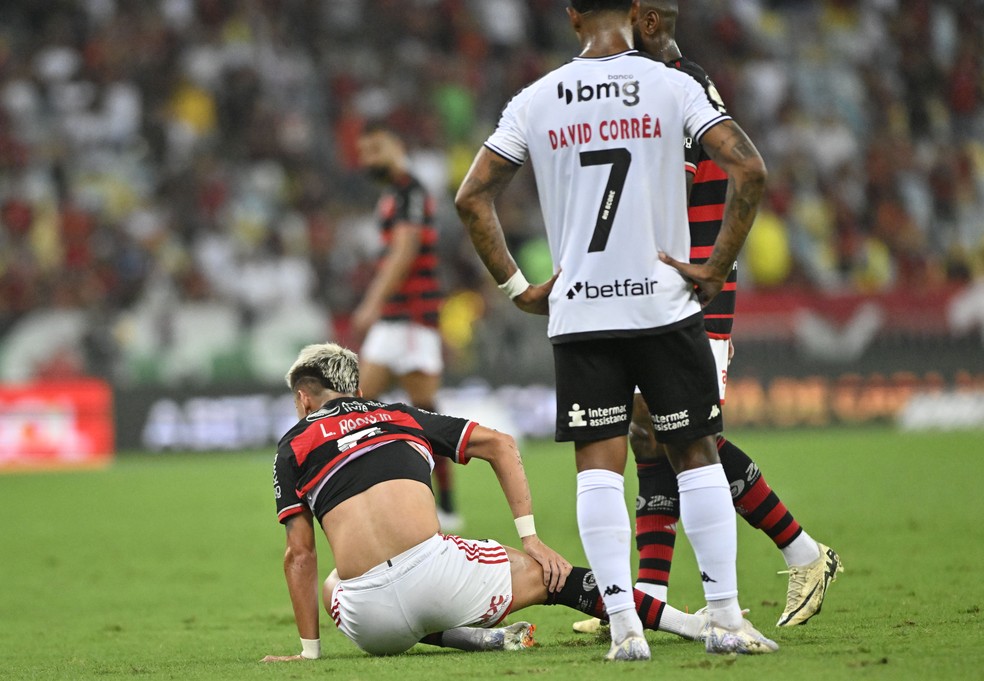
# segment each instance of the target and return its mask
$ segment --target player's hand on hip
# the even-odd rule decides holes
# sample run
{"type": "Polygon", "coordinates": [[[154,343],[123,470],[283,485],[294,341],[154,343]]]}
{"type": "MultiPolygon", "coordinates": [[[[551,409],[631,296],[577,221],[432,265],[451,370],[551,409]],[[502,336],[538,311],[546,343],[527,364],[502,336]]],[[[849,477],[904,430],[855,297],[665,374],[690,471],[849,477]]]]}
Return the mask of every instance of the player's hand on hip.
{"type": "Polygon", "coordinates": [[[560,270],[547,281],[538,285],[531,285],[521,294],[512,300],[523,311],[531,314],[544,315],[549,315],[549,296],[560,273],[560,270]]]}
{"type": "Polygon", "coordinates": [[[661,251],[658,256],[662,262],[675,268],[689,281],[694,284],[700,304],[705,306],[723,289],[728,273],[720,274],[711,267],[705,264],[696,264],[679,261],[661,251]]]}
{"type": "Polygon", "coordinates": [[[572,568],[571,564],[558,553],[546,545],[535,535],[523,538],[523,550],[542,566],[544,583],[550,593],[562,589],[572,568]]]}

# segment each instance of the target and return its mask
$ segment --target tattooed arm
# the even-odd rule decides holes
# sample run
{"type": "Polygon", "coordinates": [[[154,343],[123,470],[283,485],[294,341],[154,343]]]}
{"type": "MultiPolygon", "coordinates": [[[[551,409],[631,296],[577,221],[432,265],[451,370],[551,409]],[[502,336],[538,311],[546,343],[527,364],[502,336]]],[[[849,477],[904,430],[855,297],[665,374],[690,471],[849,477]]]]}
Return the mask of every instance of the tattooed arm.
{"type": "Polygon", "coordinates": [[[701,140],[701,144],[710,157],[728,174],[729,180],[722,225],[710,257],[703,265],[693,265],[677,261],[664,254],[660,254],[663,261],[674,266],[697,285],[699,299],[704,305],[720,292],[753,223],[764,192],[767,174],[764,162],[756,149],[739,125],[732,120],[726,120],[716,125],[706,132],[701,140]]]}
{"type": "MultiPolygon", "coordinates": [[[[484,147],[478,153],[455,198],[455,205],[460,218],[468,230],[473,246],[498,285],[506,282],[519,268],[508,249],[494,203],[515,175],[519,167],[484,147]]],[[[532,286],[512,300],[521,310],[536,314],[548,314],[548,297],[556,279],[556,275],[546,283],[532,286]]]]}

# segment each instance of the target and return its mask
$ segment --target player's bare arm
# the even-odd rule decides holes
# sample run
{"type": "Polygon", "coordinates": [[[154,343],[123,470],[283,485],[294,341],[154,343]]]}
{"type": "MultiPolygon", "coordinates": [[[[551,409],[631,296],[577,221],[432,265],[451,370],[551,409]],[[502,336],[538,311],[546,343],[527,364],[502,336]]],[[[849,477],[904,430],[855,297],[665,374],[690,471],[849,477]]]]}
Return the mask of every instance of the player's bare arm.
{"type": "Polygon", "coordinates": [[[704,264],[698,265],[678,262],[662,253],[661,259],[675,267],[696,284],[701,302],[705,304],[720,292],[731,270],[741,248],[753,223],[764,192],[767,174],[764,162],[753,144],[738,124],[731,120],[726,120],[708,130],[700,141],[708,155],[728,173],[729,181],[722,225],[711,256],[704,264]]]}
{"type": "Polygon", "coordinates": [[[419,252],[422,227],[416,224],[405,222],[394,225],[388,251],[366,293],[365,297],[353,314],[352,323],[353,331],[360,339],[378,319],[387,298],[396,293],[406,279],[419,252]]]}
{"type": "MultiPolygon", "coordinates": [[[[314,640],[320,639],[319,626],[319,588],[314,526],[311,511],[306,510],[289,518],[285,523],[286,537],[286,548],[284,562],[284,571],[292,604],[298,632],[301,639],[314,640]]],[[[263,662],[276,662],[306,659],[300,655],[282,656],[270,656],[263,658],[263,662]]]]}
{"type": "MultiPolygon", "coordinates": [[[[513,178],[520,167],[483,147],[478,153],[456,196],[455,204],[460,218],[468,230],[473,245],[488,270],[498,284],[503,284],[518,271],[518,266],[508,249],[500,222],[495,207],[495,202],[513,178]]],[[[512,301],[521,309],[531,314],[548,314],[548,297],[556,280],[556,275],[543,284],[530,286],[512,301]]]]}
{"type": "MultiPolygon", "coordinates": [[[[490,463],[499,481],[514,518],[530,517],[533,512],[530,490],[519,450],[512,436],[478,425],[472,433],[466,452],[469,457],[483,459],[490,463]]],[[[543,580],[549,591],[556,591],[562,588],[572,567],[566,559],[543,543],[535,533],[522,538],[523,550],[538,562],[543,567],[543,580]]]]}

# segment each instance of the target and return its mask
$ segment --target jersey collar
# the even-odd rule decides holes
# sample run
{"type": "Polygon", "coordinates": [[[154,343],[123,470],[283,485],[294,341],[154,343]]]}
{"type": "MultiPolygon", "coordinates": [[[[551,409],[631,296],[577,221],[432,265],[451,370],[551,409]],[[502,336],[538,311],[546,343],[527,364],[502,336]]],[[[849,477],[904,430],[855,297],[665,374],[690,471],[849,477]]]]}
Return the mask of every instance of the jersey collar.
{"type": "Polygon", "coordinates": [[[630,49],[622,52],[601,57],[574,57],[573,61],[594,61],[596,62],[612,60],[627,55],[638,54],[638,50],[634,49],[630,49]]]}

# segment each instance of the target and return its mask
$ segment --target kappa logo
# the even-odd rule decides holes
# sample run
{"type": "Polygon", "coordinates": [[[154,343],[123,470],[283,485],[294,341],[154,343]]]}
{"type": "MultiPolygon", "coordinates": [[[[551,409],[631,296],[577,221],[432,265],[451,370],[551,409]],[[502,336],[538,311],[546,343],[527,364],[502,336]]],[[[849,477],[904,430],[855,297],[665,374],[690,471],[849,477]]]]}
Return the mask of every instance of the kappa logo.
{"type": "Polygon", "coordinates": [[[707,420],[711,420],[721,415],[721,411],[718,405],[713,405],[707,420]]]}
{"type": "Polygon", "coordinates": [[[583,416],[586,414],[586,410],[581,408],[578,403],[574,403],[571,410],[568,413],[570,420],[568,424],[569,427],[583,427],[588,425],[583,416]]]}
{"type": "Polygon", "coordinates": [[[707,583],[717,583],[717,581],[711,578],[706,572],[702,572],[701,575],[702,582],[707,583]]]}
{"type": "Polygon", "coordinates": [[[574,89],[568,88],[563,82],[559,82],[557,87],[558,97],[568,105],[612,98],[621,98],[624,105],[632,107],[638,104],[640,100],[640,85],[638,79],[625,82],[584,83],[579,79],[574,89]]]}
{"type": "Polygon", "coordinates": [[[604,590],[603,596],[610,596],[615,595],[619,593],[625,593],[626,591],[617,585],[610,585],[604,590]]]}

